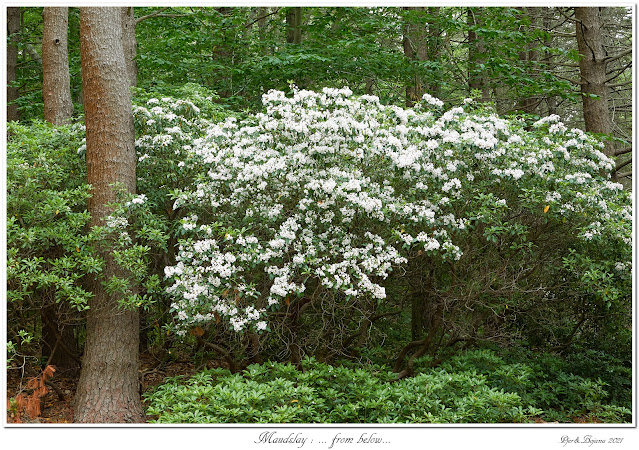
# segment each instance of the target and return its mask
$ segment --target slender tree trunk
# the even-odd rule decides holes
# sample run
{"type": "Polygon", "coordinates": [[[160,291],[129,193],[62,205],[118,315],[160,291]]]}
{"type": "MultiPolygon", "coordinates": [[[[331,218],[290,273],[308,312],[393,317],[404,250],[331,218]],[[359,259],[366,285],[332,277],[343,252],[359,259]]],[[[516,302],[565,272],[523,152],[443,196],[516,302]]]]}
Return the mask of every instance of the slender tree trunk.
{"type": "MultiPolygon", "coordinates": [[[[601,7],[575,7],[577,45],[580,56],[579,64],[580,68],[583,111],[586,131],[597,133],[609,134],[613,131],[608,106],[609,89],[606,85],[606,52],[603,46],[603,38],[601,16],[601,7]]],[[[614,144],[608,140],[605,146],[604,153],[609,156],[614,156],[614,144]]]]}
{"type": "Polygon", "coordinates": [[[287,43],[300,44],[302,40],[301,26],[302,24],[302,7],[292,7],[288,8],[286,17],[287,29],[287,43]]]}
{"type": "MultiPolygon", "coordinates": [[[[528,48],[519,52],[519,58],[524,68],[529,73],[533,74],[533,66],[539,61],[539,54],[535,47],[535,43],[530,41],[528,48]]],[[[527,114],[535,114],[539,101],[534,97],[520,97],[518,101],[518,109],[527,114]]],[[[532,32],[538,25],[538,19],[540,15],[540,8],[530,7],[520,7],[519,9],[522,13],[522,15],[526,15],[531,19],[530,27],[532,32]]]]}
{"type": "MultiPolygon", "coordinates": [[[[81,7],[80,27],[81,39],[81,63],[83,83],[86,130],[87,178],[93,189],[88,205],[92,225],[101,225],[111,210],[107,205],[116,199],[113,183],[117,182],[129,192],[135,192],[136,176],[135,171],[136,161],[131,103],[122,38],[121,10],[117,7],[81,7]]],[[[84,423],[107,423],[142,422],[144,418],[139,392],[138,369],[139,311],[120,308],[118,296],[108,294],[98,279],[93,286],[94,297],[89,302],[90,309],[87,314],[86,339],[83,365],[75,399],[74,421],[84,423]]],[[[105,262],[102,279],[127,275],[113,260],[106,241],[101,252],[105,262]]]]}
{"type": "MultiPolygon", "coordinates": [[[[42,90],[44,105],[44,119],[55,126],[66,124],[70,122],[73,112],[73,105],[71,97],[67,39],[68,31],[68,7],[44,7],[43,13],[42,64],[43,81],[42,90]]],[[[76,341],[74,337],[72,328],[61,323],[56,307],[51,298],[47,303],[46,296],[41,310],[42,330],[42,356],[48,359],[50,364],[54,365],[58,371],[69,369],[77,369],[79,366],[70,353],[77,354],[76,341]]]]}
{"type": "Polygon", "coordinates": [[[485,45],[482,38],[478,36],[474,28],[481,25],[481,8],[473,7],[468,7],[467,12],[468,38],[469,50],[468,60],[469,62],[469,91],[477,90],[481,92],[481,97],[480,101],[485,102],[490,101],[490,92],[486,74],[485,73],[486,69],[481,66],[485,63],[485,45]]]}
{"type": "MultiPolygon", "coordinates": [[[[430,20],[429,25],[429,34],[427,59],[431,61],[437,61],[440,57],[443,46],[442,31],[439,20],[440,11],[440,7],[429,7],[427,8],[430,20]]],[[[432,96],[439,98],[440,94],[440,78],[438,74],[435,80],[427,84],[427,89],[432,96]]]]}
{"type": "MultiPolygon", "coordinates": [[[[427,36],[426,21],[418,19],[424,19],[425,7],[404,7],[404,10],[408,12],[407,19],[404,26],[403,47],[405,57],[410,61],[425,61],[428,59],[427,36]]],[[[426,82],[421,74],[419,70],[412,70],[412,76],[406,86],[406,106],[411,107],[422,98],[426,89],[426,82]]]]}
{"type": "MultiPolygon", "coordinates": [[[[136,57],[137,56],[136,21],[133,7],[121,7],[122,33],[122,39],[125,61],[127,68],[127,73],[129,81],[129,86],[133,87],[137,86],[138,68],[136,57]]],[[[139,310],[140,339],[139,344],[139,350],[142,354],[148,347],[148,342],[147,315],[144,310],[139,310]]]]}
{"type": "Polygon", "coordinates": [[[412,340],[418,340],[422,338],[426,325],[426,295],[422,292],[413,292],[410,297],[411,303],[411,334],[412,340]]]}
{"type": "MultiPolygon", "coordinates": [[[[403,47],[405,57],[411,61],[433,61],[438,58],[441,47],[441,30],[437,22],[439,7],[403,7],[407,14],[404,26],[403,47]]],[[[419,67],[412,71],[412,77],[406,85],[406,107],[412,107],[427,92],[435,97],[439,97],[439,85],[437,81],[427,76],[419,67]]]]}
{"type": "Polygon", "coordinates": [[[134,7],[121,7],[122,21],[122,40],[124,49],[125,63],[126,63],[130,86],[137,86],[138,67],[136,58],[137,54],[136,27],[136,20],[134,16],[134,7]]]}
{"type": "Polygon", "coordinates": [[[14,102],[19,98],[19,92],[18,87],[11,85],[17,81],[17,65],[18,49],[16,43],[18,39],[17,35],[20,31],[20,7],[7,7],[7,36],[10,38],[7,46],[7,121],[18,121],[20,118],[18,107],[14,102]]]}
{"type": "Polygon", "coordinates": [[[42,64],[43,78],[42,92],[44,103],[44,119],[54,125],[62,125],[70,122],[73,112],[73,105],[71,97],[67,41],[68,27],[68,7],[44,7],[43,12],[42,64]]]}
{"type": "Polygon", "coordinates": [[[270,7],[258,7],[257,10],[258,23],[259,39],[262,40],[264,39],[264,34],[266,25],[267,15],[270,11],[270,7]]]}
{"type": "MultiPolygon", "coordinates": [[[[544,46],[546,49],[550,49],[552,44],[552,40],[550,32],[552,23],[553,13],[551,9],[543,8],[543,29],[548,32],[547,36],[544,40],[544,46]]],[[[557,100],[555,96],[548,96],[545,100],[548,110],[548,115],[557,114],[557,100]]],[[[552,72],[552,53],[548,50],[544,50],[544,62],[545,70],[552,72]]]]}

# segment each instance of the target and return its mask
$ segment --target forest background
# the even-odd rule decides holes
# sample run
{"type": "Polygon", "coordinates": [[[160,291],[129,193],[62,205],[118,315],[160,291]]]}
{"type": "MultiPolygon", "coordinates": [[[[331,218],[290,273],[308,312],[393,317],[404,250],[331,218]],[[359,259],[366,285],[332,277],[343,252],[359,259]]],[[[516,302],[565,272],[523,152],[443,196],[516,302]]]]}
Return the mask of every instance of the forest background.
{"type": "MultiPolygon", "coordinates": [[[[183,143],[203,135],[205,125],[199,119],[215,122],[249,117],[262,110],[262,95],[275,88],[294,96],[292,85],[313,91],[349,86],[354,95],[377,96],[382,104],[409,108],[421,103],[424,93],[442,100],[445,111],[472,97],[479,116],[496,113],[531,133],[537,120],[559,114],[567,129],[577,128],[593,133],[604,142],[603,153],[616,161],[609,177],[630,190],[632,175],[632,20],[629,8],[439,7],[317,8],[295,7],[121,8],[121,36],[127,83],[137,107],[138,172],[147,159],[149,178],[138,182],[138,192],[151,199],[137,219],[136,239],[146,245],[132,246],[120,264],[139,271],[136,278],[146,292],[135,292],[115,278],[107,288],[127,295],[129,306],[140,305],[139,350],[154,361],[142,376],[163,373],[168,363],[190,360],[194,369],[217,370],[218,365],[235,373],[252,363],[287,361],[301,369],[306,355],[320,380],[335,362],[350,370],[391,366],[396,377],[412,379],[417,373],[439,378],[456,371],[462,386],[453,396],[479,383],[498,366],[503,376],[495,378],[479,405],[466,404],[461,421],[484,421],[505,403],[511,402],[510,420],[574,421],[575,417],[616,422],[629,420],[631,278],[623,273],[630,249],[611,238],[596,256],[585,246],[570,260],[568,248],[547,260],[576,277],[555,287],[551,303],[546,294],[527,300],[531,285],[512,285],[512,271],[497,280],[463,257],[455,270],[476,282],[470,290],[457,290],[448,265],[414,247],[408,253],[418,271],[393,283],[387,302],[342,300],[327,295],[316,309],[309,298],[288,299],[286,314],[276,311],[269,339],[256,328],[237,337],[232,328],[191,325],[183,340],[163,270],[177,262],[176,244],[183,236],[193,211],[169,207],[168,197],[198,176],[161,163],[172,147],[145,151],[144,137],[159,143],[165,129],[152,127],[140,114],[153,114],[154,99],[165,107],[180,98],[194,107],[179,111],[190,128],[183,143]],[[540,393],[561,372],[566,393],[549,398],[540,393]],[[503,388],[520,398],[490,398],[503,388]],[[455,302],[462,294],[476,300],[467,314],[468,303],[455,302]],[[543,414],[531,405],[547,404],[543,414]],[[471,373],[483,364],[487,373],[471,373]],[[448,371],[433,373],[445,363],[448,371]],[[521,366],[533,358],[536,365],[521,366]],[[600,377],[605,366],[608,378],[600,377]]],[[[86,188],[77,174],[85,174],[82,157],[84,98],[80,62],[80,10],[69,7],[65,22],[43,15],[43,8],[8,8],[8,120],[18,120],[8,127],[8,165],[27,169],[10,173],[8,195],[8,338],[22,367],[34,371],[21,379],[20,389],[35,398],[27,380],[34,377],[44,383],[47,364],[76,371],[86,336],[84,312],[93,297],[85,281],[100,265],[100,250],[91,250],[105,235],[87,233],[86,188]],[[63,27],[67,47],[66,66],[46,61],[47,32],[53,32],[54,51],[62,45],[54,27],[63,27]],[[45,170],[38,170],[39,158],[50,159],[45,170]],[[61,224],[47,220],[67,211],[61,224]],[[63,127],[52,129],[41,120],[63,127]],[[35,181],[27,191],[24,180],[35,181]]],[[[504,242],[521,245],[523,240],[544,250],[528,257],[540,257],[558,242],[558,235],[583,236],[592,222],[568,227],[565,215],[553,223],[544,245],[531,238],[545,230],[550,203],[545,194],[541,210],[516,226],[502,217],[474,225],[472,237],[495,246],[478,265],[497,271],[506,265],[494,260],[504,242]]],[[[623,208],[629,202],[617,188],[605,207],[623,208]]],[[[345,408],[341,421],[357,420],[358,414],[345,408]]],[[[477,198],[473,208],[486,208],[491,199],[477,198]]],[[[510,256],[513,269],[531,262],[510,256]]],[[[559,274],[551,271],[540,277],[545,282],[559,274]]],[[[152,121],[171,120],[159,113],[152,121]]],[[[402,422],[414,411],[403,411],[402,422]]],[[[358,373],[345,372],[350,380],[358,373]]]]}

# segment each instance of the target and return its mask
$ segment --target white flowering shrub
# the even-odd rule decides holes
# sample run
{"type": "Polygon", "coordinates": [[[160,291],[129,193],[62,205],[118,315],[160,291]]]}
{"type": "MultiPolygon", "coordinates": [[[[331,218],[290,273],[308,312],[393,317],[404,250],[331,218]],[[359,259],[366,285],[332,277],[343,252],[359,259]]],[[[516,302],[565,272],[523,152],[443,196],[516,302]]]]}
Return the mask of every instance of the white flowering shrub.
{"type": "Polygon", "coordinates": [[[595,286],[584,288],[585,277],[608,280],[610,287],[623,278],[627,283],[618,289],[616,301],[627,301],[630,264],[631,207],[628,194],[601,174],[613,168],[614,162],[602,153],[600,143],[579,130],[567,130],[555,115],[538,121],[530,132],[518,121],[504,119],[471,103],[444,112],[440,101],[429,96],[413,109],[385,106],[374,96],[353,97],[349,88],[313,92],[295,89],[290,97],[276,90],[263,96],[265,111],[239,123],[234,117],[209,127],[205,135],[187,143],[179,131],[166,129],[165,138],[139,139],[139,147],[172,145],[179,139],[180,150],[175,152],[175,169],[195,172],[194,183],[179,190],[172,208],[181,212],[181,239],[175,264],[165,268],[179,335],[192,328],[226,324],[233,330],[268,330],[271,319],[280,316],[282,308],[297,319],[303,305],[326,301],[382,304],[394,300],[388,297],[389,283],[408,286],[426,270],[432,271],[431,302],[439,305],[439,315],[455,302],[470,311],[476,303],[497,314],[494,301],[513,308],[520,297],[547,299],[576,287],[584,295],[604,296],[595,286]],[[574,277],[563,284],[543,279],[561,273],[574,277]],[[534,270],[538,262],[551,264],[534,270]]]}
{"type": "Polygon", "coordinates": [[[150,201],[163,209],[170,207],[168,195],[170,191],[191,183],[196,172],[189,171],[184,161],[192,147],[193,140],[203,135],[211,123],[201,116],[201,108],[188,99],[176,99],[168,97],[149,98],[143,105],[134,105],[133,110],[137,136],[136,142],[138,183],[138,191],[148,195],[150,201]]]}

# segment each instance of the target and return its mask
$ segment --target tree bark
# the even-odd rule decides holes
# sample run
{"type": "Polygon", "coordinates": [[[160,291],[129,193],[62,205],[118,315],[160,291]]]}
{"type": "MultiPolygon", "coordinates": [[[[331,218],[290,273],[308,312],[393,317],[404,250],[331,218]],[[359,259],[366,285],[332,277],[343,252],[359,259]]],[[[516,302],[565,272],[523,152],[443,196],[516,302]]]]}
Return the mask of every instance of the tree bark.
{"type": "MultiPolygon", "coordinates": [[[[425,61],[428,59],[427,34],[426,23],[415,19],[415,15],[419,13],[424,14],[426,7],[404,7],[404,10],[410,13],[404,26],[403,47],[405,57],[410,61],[425,61]]],[[[422,76],[420,76],[419,71],[411,71],[416,73],[414,73],[406,86],[406,106],[411,107],[422,98],[426,89],[426,82],[422,76]]]]}
{"type": "Polygon", "coordinates": [[[45,120],[54,125],[62,125],[70,122],[73,112],[73,105],[71,97],[67,40],[68,28],[68,7],[44,7],[43,12],[42,64],[43,78],[42,92],[44,103],[44,114],[45,120]]]}
{"type": "MultiPolygon", "coordinates": [[[[403,7],[407,14],[404,26],[403,47],[405,57],[410,61],[433,61],[437,59],[441,48],[441,31],[437,19],[439,12],[439,7],[403,7]]],[[[418,68],[412,71],[412,76],[406,86],[406,106],[411,107],[420,100],[426,92],[435,97],[439,96],[439,86],[436,80],[429,80],[423,70],[418,68]]]]}
{"type": "Polygon", "coordinates": [[[287,43],[300,44],[302,40],[301,26],[302,24],[302,7],[292,7],[288,8],[286,17],[287,29],[287,43]]]}
{"type": "MultiPolygon", "coordinates": [[[[117,7],[81,7],[80,25],[81,45],[81,64],[85,107],[87,178],[93,189],[88,204],[92,225],[101,225],[111,210],[107,205],[117,199],[112,183],[117,182],[129,192],[135,192],[136,176],[135,172],[136,162],[132,109],[122,39],[121,9],[117,7]]],[[[138,368],[139,364],[138,345],[139,318],[137,310],[120,308],[118,296],[108,294],[99,280],[95,280],[87,317],[85,349],[81,374],[76,393],[74,421],[82,423],[109,423],[142,422],[144,418],[139,392],[138,368]]],[[[106,241],[101,252],[106,264],[101,279],[127,275],[112,258],[106,241]]]]}
{"type": "MultiPolygon", "coordinates": [[[[542,13],[543,17],[542,21],[544,30],[548,33],[546,38],[544,40],[544,46],[547,50],[544,51],[544,67],[548,72],[552,72],[553,63],[552,65],[553,58],[551,52],[547,49],[550,49],[552,44],[552,38],[550,33],[551,29],[553,13],[549,8],[544,8],[542,13]]],[[[557,100],[556,96],[552,95],[545,98],[548,111],[548,115],[557,114],[557,100]]]]}
{"type": "Polygon", "coordinates": [[[7,36],[10,38],[7,46],[7,121],[18,121],[21,117],[18,109],[18,105],[14,103],[19,97],[19,87],[11,85],[17,81],[17,65],[18,49],[16,43],[19,40],[17,35],[20,31],[20,7],[7,7],[7,36]]]}
{"type": "MultiPolygon", "coordinates": [[[[533,67],[539,60],[539,53],[536,49],[536,42],[528,42],[528,48],[519,52],[519,58],[528,73],[534,74],[533,67]]],[[[522,97],[519,98],[517,107],[525,114],[535,114],[540,102],[536,97],[522,97]]],[[[522,13],[522,15],[527,15],[530,19],[530,31],[533,32],[538,26],[538,19],[541,15],[540,8],[532,7],[517,7],[522,13]]]]}
{"type": "Polygon", "coordinates": [[[481,67],[485,64],[485,45],[482,38],[478,36],[474,28],[481,25],[481,8],[473,7],[468,7],[467,12],[468,38],[469,50],[468,58],[469,62],[468,74],[469,80],[469,91],[477,90],[481,92],[480,102],[486,102],[490,101],[490,91],[485,72],[485,67],[481,67]]]}
{"type": "Polygon", "coordinates": [[[259,39],[262,40],[264,39],[264,34],[267,22],[266,21],[267,16],[269,13],[270,7],[257,7],[257,17],[258,17],[257,21],[259,33],[259,39]]]}
{"type": "MultiPolygon", "coordinates": [[[[612,125],[608,108],[609,89],[606,85],[606,52],[603,46],[603,38],[601,18],[601,7],[575,7],[576,33],[578,48],[580,56],[579,67],[580,67],[583,113],[586,131],[597,133],[612,134],[612,125]]],[[[605,144],[604,153],[609,156],[614,157],[614,144],[608,140],[605,144]]]]}
{"type": "Polygon", "coordinates": [[[132,87],[137,86],[138,67],[136,58],[137,54],[136,27],[136,21],[133,7],[121,7],[122,21],[122,39],[124,50],[125,61],[127,68],[127,72],[129,80],[129,85],[132,87]]]}

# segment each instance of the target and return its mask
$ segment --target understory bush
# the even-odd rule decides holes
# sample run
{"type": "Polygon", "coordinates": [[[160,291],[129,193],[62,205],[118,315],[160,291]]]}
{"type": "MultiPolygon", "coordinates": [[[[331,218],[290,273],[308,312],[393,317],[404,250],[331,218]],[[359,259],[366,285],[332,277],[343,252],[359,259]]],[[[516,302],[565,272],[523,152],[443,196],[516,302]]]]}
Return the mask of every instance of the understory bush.
{"type": "MultiPolygon", "coordinates": [[[[79,312],[86,310],[90,293],[83,284],[84,277],[100,272],[100,263],[91,250],[87,230],[90,217],[86,209],[89,188],[86,184],[86,169],[84,160],[77,154],[84,138],[84,125],[78,124],[54,128],[45,122],[33,121],[29,126],[10,121],[7,125],[7,277],[7,340],[22,345],[20,352],[37,360],[40,356],[41,338],[45,339],[36,323],[42,318],[52,321],[65,338],[79,320],[79,312]],[[25,332],[31,336],[28,345],[23,337],[25,332]]],[[[53,348],[56,338],[48,335],[48,345],[53,348]]]]}
{"type": "Polygon", "coordinates": [[[589,416],[593,420],[609,422],[625,422],[630,420],[630,409],[607,403],[607,394],[601,381],[583,378],[566,371],[565,362],[548,355],[552,364],[523,359],[511,364],[492,350],[475,350],[460,354],[438,368],[425,369],[412,378],[397,380],[396,375],[386,366],[341,367],[324,364],[312,359],[303,359],[301,371],[290,364],[274,363],[250,366],[236,375],[222,368],[203,371],[188,379],[176,376],[146,395],[147,414],[155,416],[155,422],[166,423],[497,423],[501,422],[514,423],[532,421],[533,417],[551,421],[571,422],[577,417],[589,416]]]}

